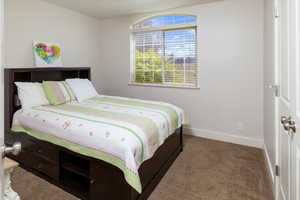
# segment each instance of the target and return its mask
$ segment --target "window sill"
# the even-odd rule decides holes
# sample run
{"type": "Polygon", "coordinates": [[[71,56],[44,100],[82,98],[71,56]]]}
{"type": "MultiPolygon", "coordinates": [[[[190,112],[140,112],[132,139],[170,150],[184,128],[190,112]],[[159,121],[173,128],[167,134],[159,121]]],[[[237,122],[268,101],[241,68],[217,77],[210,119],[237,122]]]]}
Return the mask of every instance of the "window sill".
{"type": "Polygon", "coordinates": [[[188,89],[199,89],[201,88],[197,86],[197,87],[189,85],[184,85],[168,84],[170,85],[166,84],[162,84],[146,83],[141,83],[133,82],[129,82],[128,85],[131,86],[135,86],[152,87],[156,87],[171,88],[188,89]]]}

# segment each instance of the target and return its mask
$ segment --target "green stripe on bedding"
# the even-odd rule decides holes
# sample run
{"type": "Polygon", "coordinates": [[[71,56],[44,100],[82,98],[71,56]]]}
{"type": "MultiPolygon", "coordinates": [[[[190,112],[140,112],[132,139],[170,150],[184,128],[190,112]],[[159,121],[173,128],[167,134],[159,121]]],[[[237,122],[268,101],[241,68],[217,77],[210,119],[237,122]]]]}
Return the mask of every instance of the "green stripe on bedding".
{"type": "Polygon", "coordinates": [[[160,110],[165,112],[169,115],[171,120],[171,124],[172,132],[176,130],[178,127],[178,120],[179,120],[177,112],[173,109],[167,106],[160,104],[148,103],[136,100],[131,100],[119,99],[107,97],[95,97],[91,99],[90,100],[102,102],[109,102],[119,104],[128,105],[138,107],[142,107],[160,110]]]}
{"type": "MultiPolygon", "coordinates": [[[[143,141],[137,133],[131,129],[127,127],[110,122],[107,122],[98,120],[88,119],[80,116],[81,113],[78,113],[78,115],[67,114],[67,113],[55,111],[50,110],[42,109],[38,106],[34,107],[32,107],[33,110],[37,110],[39,111],[51,113],[68,117],[74,118],[91,122],[104,124],[120,128],[124,129],[129,132],[133,134],[138,140],[140,142],[141,148],[141,161],[145,160],[144,159],[144,148],[143,141]]],[[[58,106],[55,106],[55,108],[58,108],[58,106]]]]}
{"type": "Polygon", "coordinates": [[[159,142],[159,132],[158,128],[155,123],[151,119],[139,116],[131,115],[130,114],[118,113],[110,111],[105,111],[93,108],[83,107],[85,106],[67,104],[63,104],[63,105],[56,106],[56,108],[64,111],[77,112],[75,113],[85,114],[89,116],[98,117],[99,117],[112,120],[120,121],[128,123],[133,124],[142,129],[149,142],[154,148],[158,148],[159,142]]]}
{"type": "MultiPolygon", "coordinates": [[[[127,105],[122,105],[110,102],[104,102],[94,101],[91,99],[90,99],[87,101],[92,100],[92,102],[97,103],[103,105],[112,106],[114,107],[125,108],[129,109],[128,108],[141,111],[152,112],[162,116],[166,121],[167,122],[169,122],[168,117],[168,116],[165,112],[161,112],[153,109],[150,109],[139,107],[138,108],[133,106],[127,105]]],[[[169,123],[165,124],[167,125],[169,131],[169,123]]]]}
{"type": "Polygon", "coordinates": [[[144,117],[127,114],[122,113],[118,113],[110,111],[105,111],[93,108],[89,108],[84,106],[67,104],[63,104],[63,105],[56,106],[56,108],[64,111],[75,112],[80,114],[84,114],[93,117],[99,117],[112,120],[124,122],[132,124],[138,127],[143,130],[151,147],[151,151],[155,151],[159,146],[159,132],[158,128],[155,123],[150,119],[144,117]]]}
{"type": "Polygon", "coordinates": [[[123,171],[126,181],[136,190],[141,194],[142,188],[140,180],[139,175],[134,173],[129,169],[125,166],[124,161],[118,158],[107,153],[105,153],[101,151],[88,148],[75,143],[70,142],[41,132],[29,128],[25,128],[21,126],[12,126],[12,131],[17,132],[24,132],[36,138],[41,140],[50,142],[57,145],[62,146],[70,150],[81,154],[87,156],[102,160],[111,164],[117,167],[121,170],[123,171]]]}

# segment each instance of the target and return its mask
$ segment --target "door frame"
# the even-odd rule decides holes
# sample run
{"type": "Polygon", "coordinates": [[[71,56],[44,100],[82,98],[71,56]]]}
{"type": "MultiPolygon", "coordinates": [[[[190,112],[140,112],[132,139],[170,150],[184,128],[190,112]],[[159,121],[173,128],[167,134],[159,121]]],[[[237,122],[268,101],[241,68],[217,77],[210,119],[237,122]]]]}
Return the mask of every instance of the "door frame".
{"type": "MultiPolygon", "coordinates": [[[[274,9],[276,13],[277,11],[279,15],[277,18],[275,16],[274,23],[274,41],[275,45],[274,54],[274,78],[275,82],[274,84],[279,86],[279,96],[280,94],[280,74],[281,54],[281,43],[280,39],[281,35],[280,11],[281,9],[279,0],[275,0],[273,1],[274,5],[274,9]]],[[[280,156],[279,158],[280,152],[280,125],[279,112],[280,114],[279,107],[279,99],[277,96],[275,99],[275,152],[275,165],[279,167],[280,160],[279,162],[280,156]]],[[[273,188],[274,190],[275,200],[279,199],[280,186],[279,185],[279,176],[275,174],[276,169],[272,169],[274,170],[274,184],[273,188]]]]}

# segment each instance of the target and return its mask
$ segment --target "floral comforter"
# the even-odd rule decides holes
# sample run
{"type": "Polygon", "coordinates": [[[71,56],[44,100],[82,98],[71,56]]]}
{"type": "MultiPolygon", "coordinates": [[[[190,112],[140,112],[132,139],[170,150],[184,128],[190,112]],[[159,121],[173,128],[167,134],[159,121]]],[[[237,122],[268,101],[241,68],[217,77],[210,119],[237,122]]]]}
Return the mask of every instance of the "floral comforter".
{"type": "Polygon", "coordinates": [[[136,190],[141,194],[142,188],[138,172],[139,167],[143,162],[152,157],[155,152],[164,142],[167,137],[183,124],[184,118],[183,110],[173,105],[167,103],[109,96],[99,95],[99,96],[85,101],[81,103],[76,102],[55,106],[43,106],[21,109],[15,113],[12,126],[12,130],[16,132],[24,132],[36,138],[50,142],[64,147],[81,154],[99,159],[109,163],[117,167],[123,171],[126,181],[136,190]]]}

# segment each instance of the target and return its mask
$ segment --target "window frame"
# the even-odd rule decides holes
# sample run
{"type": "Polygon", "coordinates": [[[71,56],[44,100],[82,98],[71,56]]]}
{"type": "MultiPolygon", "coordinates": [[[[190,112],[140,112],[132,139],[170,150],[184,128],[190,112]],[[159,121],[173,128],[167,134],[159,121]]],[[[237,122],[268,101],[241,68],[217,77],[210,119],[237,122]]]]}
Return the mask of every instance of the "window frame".
{"type": "Polygon", "coordinates": [[[134,26],[147,20],[163,16],[191,16],[196,18],[197,20],[197,16],[193,15],[185,14],[168,14],[164,15],[157,15],[145,18],[142,19],[133,24],[130,28],[130,79],[127,85],[140,86],[160,87],[175,88],[200,89],[199,88],[199,74],[198,51],[198,35],[197,22],[191,22],[183,24],[172,25],[164,26],[154,27],[139,29],[134,29],[134,26]],[[196,70],[195,68],[196,77],[195,84],[183,83],[144,83],[136,82],[136,68],[135,63],[136,51],[135,45],[134,34],[138,33],[156,31],[161,31],[165,32],[167,31],[184,30],[188,30],[190,29],[194,29],[195,33],[195,51],[196,59],[195,57],[196,63],[196,70]]]}

